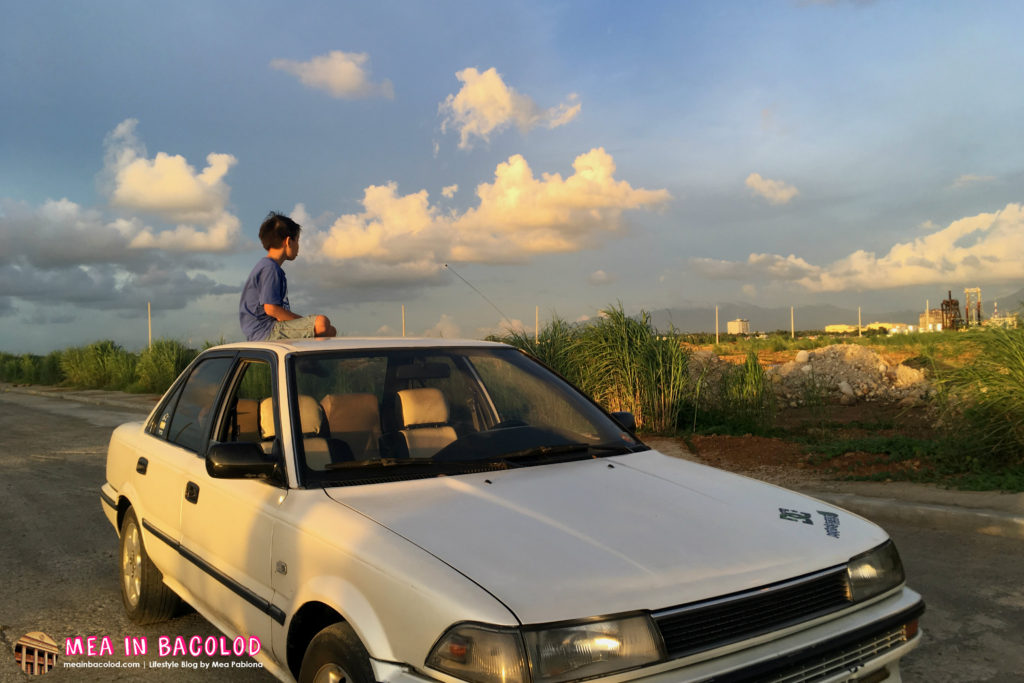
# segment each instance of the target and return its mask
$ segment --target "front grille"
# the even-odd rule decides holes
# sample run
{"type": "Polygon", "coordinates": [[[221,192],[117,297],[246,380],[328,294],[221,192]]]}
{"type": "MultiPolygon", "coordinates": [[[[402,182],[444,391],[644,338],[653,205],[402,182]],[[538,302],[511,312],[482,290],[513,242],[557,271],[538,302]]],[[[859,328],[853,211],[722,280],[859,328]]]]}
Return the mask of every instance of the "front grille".
{"type": "Polygon", "coordinates": [[[825,680],[838,674],[856,671],[869,662],[908,642],[905,629],[898,628],[860,642],[846,649],[834,652],[817,660],[800,665],[763,680],[772,683],[809,683],[825,680]]]}
{"type": "Polygon", "coordinates": [[[654,619],[664,640],[669,658],[677,658],[742,640],[816,618],[850,606],[846,567],[838,567],[805,577],[704,602],[667,609],[654,614],[654,619]]]}

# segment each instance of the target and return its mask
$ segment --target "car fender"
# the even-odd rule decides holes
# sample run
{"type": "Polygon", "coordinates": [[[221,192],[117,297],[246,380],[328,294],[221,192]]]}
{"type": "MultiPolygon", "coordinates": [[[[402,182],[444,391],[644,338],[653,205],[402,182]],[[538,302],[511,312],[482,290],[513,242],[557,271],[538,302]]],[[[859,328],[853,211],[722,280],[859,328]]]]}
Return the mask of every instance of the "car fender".
{"type": "MultiPolygon", "coordinates": [[[[320,575],[313,578],[303,584],[294,602],[285,608],[289,618],[285,625],[285,633],[290,632],[293,617],[306,605],[312,603],[321,603],[333,609],[351,626],[372,657],[394,662],[395,656],[390,641],[379,616],[371,603],[361,591],[349,581],[339,576],[320,575]]],[[[278,647],[275,640],[275,652],[278,647]]]]}

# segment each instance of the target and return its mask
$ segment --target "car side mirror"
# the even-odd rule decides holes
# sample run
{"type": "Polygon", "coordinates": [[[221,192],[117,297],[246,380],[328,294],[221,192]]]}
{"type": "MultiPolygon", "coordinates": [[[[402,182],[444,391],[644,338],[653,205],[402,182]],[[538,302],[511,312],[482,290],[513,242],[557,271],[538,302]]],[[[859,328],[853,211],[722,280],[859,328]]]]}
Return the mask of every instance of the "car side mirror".
{"type": "Polygon", "coordinates": [[[627,411],[611,412],[611,417],[630,434],[635,434],[636,430],[636,421],[633,413],[627,411]]]}
{"type": "Polygon", "coordinates": [[[224,478],[228,479],[266,476],[273,477],[276,470],[276,461],[265,453],[260,445],[255,442],[226,442],[212,445],[209,449],[206,458],[206,468],[209,475],[214,478],[224,478]]]}

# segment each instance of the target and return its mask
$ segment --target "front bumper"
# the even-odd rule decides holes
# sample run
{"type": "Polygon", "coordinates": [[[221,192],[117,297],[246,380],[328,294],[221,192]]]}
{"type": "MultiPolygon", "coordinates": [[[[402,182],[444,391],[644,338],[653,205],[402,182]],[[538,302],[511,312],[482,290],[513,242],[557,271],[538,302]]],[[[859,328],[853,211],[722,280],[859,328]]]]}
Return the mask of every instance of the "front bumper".
{"type": "MultiPolygon", "coordinates": [[[[900,681],[899,660],[919,645],[922,637],[916,622],[926,608],[920,596],[910,589],[901,588],[883,598],[850,613],[831,615],[815,622],[790,629],[780,637],[778,632],[686,657],[599,679],[600,683],[625,683],[630,680],[645,683],[806,683],[875,682],[896,683],[900,681]]],[[[427,676],[404,666],[374,661],[375,678],[381,683],[423,683],[436,680],[454,683],[459,680],[432,670],[427,676]]]]}
{"type": "Polygon", "coordinates": [[[119,533],[118,520],[118,502],[118,492],[107,482],[101,488],[100,494],[101,506],[105,515],[116,531],[119,533]]]}

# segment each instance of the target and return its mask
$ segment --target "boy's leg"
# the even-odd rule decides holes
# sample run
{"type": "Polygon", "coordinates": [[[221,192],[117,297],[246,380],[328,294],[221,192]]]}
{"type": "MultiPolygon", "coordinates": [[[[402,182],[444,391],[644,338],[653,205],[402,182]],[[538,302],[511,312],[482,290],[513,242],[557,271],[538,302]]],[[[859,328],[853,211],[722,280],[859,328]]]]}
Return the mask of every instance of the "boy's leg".
{"type": "Polygon", "coordinates": [[[275,322],[269,335],[266,341],[271,341],[283,339],[310,338],[315,336],[315,326],[317,316],[312,315],[292,320],[275,322]]]}
{"type": "Polygon", "coordinates": [[[326,316],[320,315],[315,316],[314,331],[315,337],[333,337],[337,336],[337,331],[326,316]]]}

